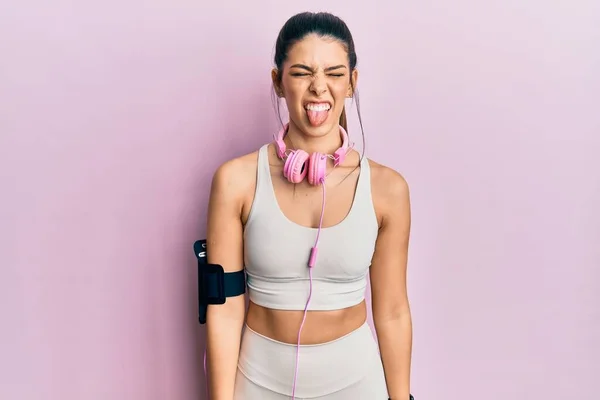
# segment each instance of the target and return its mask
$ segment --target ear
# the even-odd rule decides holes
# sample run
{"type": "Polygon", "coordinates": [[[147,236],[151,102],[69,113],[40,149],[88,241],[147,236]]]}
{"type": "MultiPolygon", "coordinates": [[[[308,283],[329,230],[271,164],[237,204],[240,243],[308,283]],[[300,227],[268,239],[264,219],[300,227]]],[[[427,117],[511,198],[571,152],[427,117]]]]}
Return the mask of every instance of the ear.
{"type": "Polygon", "coordinates": [[[278,97],[283,97],[283,92],[282,87],[280,87],[277,76],[279,71],[275,68],[273,68],[271,72],[271,77],[273,85],[273,86],[278,97]]]}
{"type": "Polygon", "coordinates": [[[355,68],[352,72],[350,76],[350,82],[348,86],[347,97],[351,98],[354,94],[354,90],[355,91],[357,87],[358,75],[358,70],[355,68]]]}

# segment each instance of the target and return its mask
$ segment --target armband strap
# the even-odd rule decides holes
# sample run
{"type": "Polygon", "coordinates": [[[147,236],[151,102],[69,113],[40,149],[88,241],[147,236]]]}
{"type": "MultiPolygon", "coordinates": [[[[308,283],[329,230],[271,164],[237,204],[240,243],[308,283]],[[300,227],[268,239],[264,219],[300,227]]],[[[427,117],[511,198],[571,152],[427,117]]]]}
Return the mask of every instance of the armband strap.
{"type": "Polygon", "coordinates": [[[199,324],[206,324],[207,308],[209,304],[224,304],[227,297],[234,297],[245,293],[246,289],[246,278],[244,270],[225,273],[221,265],[207,263],[206,240],[199,240],[194,243],[194,250],[198,263],[198,290],[199,324]]]}

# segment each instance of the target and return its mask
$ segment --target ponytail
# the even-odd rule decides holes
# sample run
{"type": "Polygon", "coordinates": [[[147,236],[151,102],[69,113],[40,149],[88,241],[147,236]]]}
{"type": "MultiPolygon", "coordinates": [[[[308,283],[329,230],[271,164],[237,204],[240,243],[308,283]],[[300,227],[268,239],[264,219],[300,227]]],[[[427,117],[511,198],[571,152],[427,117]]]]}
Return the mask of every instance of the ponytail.
{"type": "Polygon", "coordinates": [[[347,121],[345,109],[345,106],[344,106],[341,113],[339,121],[339,125],[341,125],[347,133],[348,130],[347,125],[347,121]]]}

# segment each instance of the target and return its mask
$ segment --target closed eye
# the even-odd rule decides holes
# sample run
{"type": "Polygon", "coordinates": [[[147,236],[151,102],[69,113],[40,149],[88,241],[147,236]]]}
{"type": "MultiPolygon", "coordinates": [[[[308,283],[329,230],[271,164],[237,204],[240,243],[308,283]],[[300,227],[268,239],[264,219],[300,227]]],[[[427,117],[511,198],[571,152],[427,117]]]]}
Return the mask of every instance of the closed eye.
{"type": "MultiPolygon", "coordinates": [[[[292,72],[291,75],[296,77],[305,76],[315,73],[315,71],[310,67],[306,65],[300,64],[295,64],[290,67],[293,71],[293,69],[301,69],[307,72],[292,72]]],[[[325,68],[325,72],[330,76],[335,77],[341,77],[346,75],[342,72],[335,73],[334,71],[347,68],[345,65],[341,64],[333,66],[325,68]]]]}
{"type": "MultiPolygon", "coordinates": [[[[306,73],[293,73],[290,75],[295,76],[307,76],[311,74],[306,73]]],[[[328,74],[328,76],[338,77],[342,77],[346,75],[342,73],[340,74],[328,74]]]]}

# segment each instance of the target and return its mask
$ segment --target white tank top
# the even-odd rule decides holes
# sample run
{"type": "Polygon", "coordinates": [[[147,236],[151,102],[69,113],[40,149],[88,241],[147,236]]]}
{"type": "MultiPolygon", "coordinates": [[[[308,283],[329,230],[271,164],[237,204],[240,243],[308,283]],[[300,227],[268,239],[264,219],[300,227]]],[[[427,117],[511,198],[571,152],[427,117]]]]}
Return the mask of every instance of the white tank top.
{"type": "MultiPolygon", "coordinates": [[[[256,191],[244,232],[244,259],[249,297],[252,302],[267,308],[285,310],[304,310],[310,289],[308,260],[318,229],[305,227],[291,221],[283,213],[278,204],[273,187],[266,144],[259,149],[256,191]]],[[[351,209],[343,221],[336,225],[321,229],[317,262],[312,271],[313,284],[311,300],[308,310],[335,310],[357,305],[364,299],[368,273],[374,251],[379,228],[371,195],[370,167],[367,158],[363,157],[354,199],[351,209]]]]}

